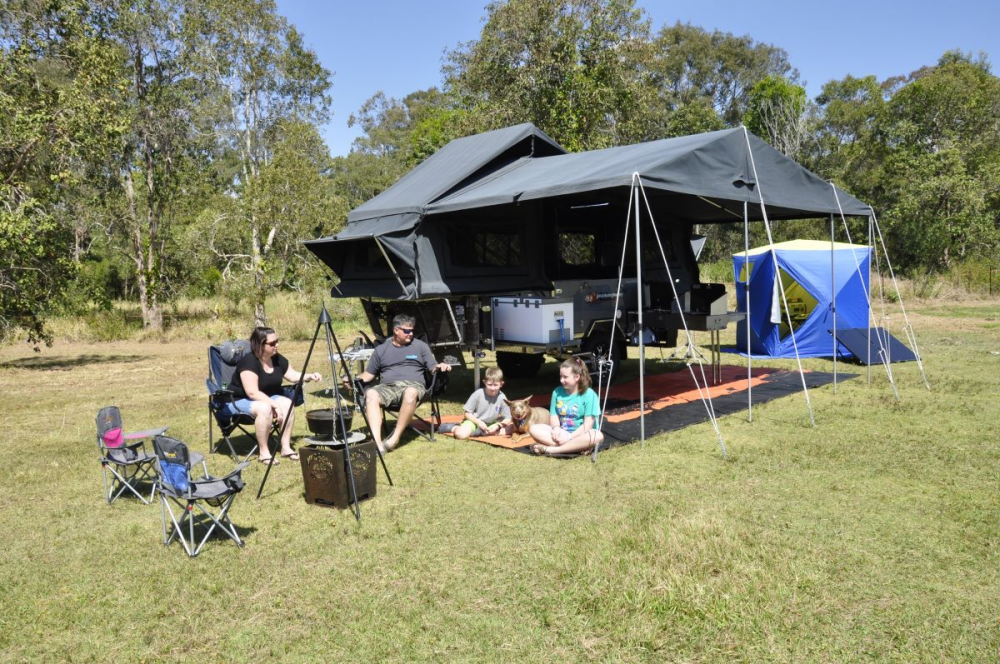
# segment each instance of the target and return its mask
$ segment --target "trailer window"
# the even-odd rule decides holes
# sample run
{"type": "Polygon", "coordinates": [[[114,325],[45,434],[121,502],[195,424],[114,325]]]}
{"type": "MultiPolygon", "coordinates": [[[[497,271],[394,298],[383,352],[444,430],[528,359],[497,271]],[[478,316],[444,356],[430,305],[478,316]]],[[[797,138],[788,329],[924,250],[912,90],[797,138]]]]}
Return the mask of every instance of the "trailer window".
{"type": "Polygon", "coordinates": [[[558,240],[559,253],[561,264],[569,266],[591,266],[597,263],[596,249],[596,239],[594,233],[580,232],[560,232],[558,240]]]}
{"type": "Polygon", "coordinates": [[[452,265],[462,267],[518,267],[524,265],[524,258],[520,228],[515,226],[497,224],[486,226],[475,226],[455,225],[450,227],[448,240],[451,261],[452,265]]]}

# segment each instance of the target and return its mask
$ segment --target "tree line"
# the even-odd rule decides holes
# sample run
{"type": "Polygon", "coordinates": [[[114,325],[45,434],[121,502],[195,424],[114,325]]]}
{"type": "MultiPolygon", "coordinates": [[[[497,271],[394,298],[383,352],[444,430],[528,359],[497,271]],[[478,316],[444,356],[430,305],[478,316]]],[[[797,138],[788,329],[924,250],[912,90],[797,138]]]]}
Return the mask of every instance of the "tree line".
{"type": "MultiPolygon", "coordinates": [[[[312,289],[320,285],[325,275],[300,242],[340,231],[349,210],[375,195],[454,137],[531,121],[571,151],[595,149],[744,125],[776,148],[874,206],[894,260],[902,270],[947,270],[957,261],[994,257],[1000,240],[1000,85],[985,54],[944,53],[937,63],[881,82],[872,76],[830,81],[810,100],[785,50],[750,38],[679,23],[652,30],[650,17],[631,0],[497,0],[487,5],[481,35],[446,52],[440,85],[395,99],[377,91],[348,121],[363,131],[347,156],[332,158],[318,130],[329,118],[333,77],[270,0],[4,0],[0,7],[0,336],[26,329],[31,342],[48,339],[44,320],[53,314],[107,307],[116,299],[136,300],[146,328],[162,329],[164,305],[176,297],[222,294],[252,306],[257,322],[266,321],[265,296],[276,289],[312,289]]],[[[732,230],[719,226],[710,232],[723,237],[732,230]]],[[[810,232],[790,223],[787,234],[810,232]]]]}

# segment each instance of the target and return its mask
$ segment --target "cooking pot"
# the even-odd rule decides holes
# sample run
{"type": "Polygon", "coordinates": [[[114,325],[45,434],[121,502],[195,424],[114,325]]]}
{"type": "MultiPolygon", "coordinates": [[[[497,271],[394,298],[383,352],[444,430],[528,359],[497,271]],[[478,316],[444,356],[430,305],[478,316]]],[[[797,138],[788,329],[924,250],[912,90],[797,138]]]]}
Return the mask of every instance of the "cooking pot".
{"type": "MultiPolygon", "coordinates": [[[[340,417],[336,408],[310,410],[306,414],[307,424],[310,431],[317,436],[334,437],[342,441],[348,437],[340,426],[340,417]],[[337,435],[333,435],[336,426],[337,435]]],[[[344,425],[349,433],[352,425],[353,412],[347,408],[343,408],[339,412],[343,414],[344,425]]]]}

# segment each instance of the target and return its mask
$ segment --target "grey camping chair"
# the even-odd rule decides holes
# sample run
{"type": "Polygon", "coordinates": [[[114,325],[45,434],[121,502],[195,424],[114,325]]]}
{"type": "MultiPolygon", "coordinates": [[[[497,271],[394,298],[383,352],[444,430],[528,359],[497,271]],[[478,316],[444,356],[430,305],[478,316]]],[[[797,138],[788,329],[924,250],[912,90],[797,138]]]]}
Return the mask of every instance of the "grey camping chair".
{"type": "MultiPolygon", "coordinates": [[[[125,432],[120,410],[117,406],[108,406],[99,411],[96,418],[96,439],[104,482],[105,498],[110,505],[127,491],[133,494],[145,504],[149,504],[155,494],[156,484],[155,457],[146,452],[145,441],[168,431],[168,426],[134,432],[125,432]],[[148,499],[138,490],[143,483],[149,483],[150,493],[148,499]]],[[[207,468],[204,464],[204,455],[192,452],[194,464],[200,464],[207,475],[207,468]]]]}
{"type": "Polygon", "coordinates": [[[191,453],[185,443],[170,437],[159,435],[154,438],[154,447],[159,474],[158,486],[160,491],[163,532],[163,542],[166,547],[178,538],[189,557],[197,556],[209,538],[217,529],[242,547],[243,543],[229,517],[229,511],[235,498],[245,486],[240,473],[250,464],[246,461],[239,463],[233,471],[222,477],[207,476],[195,481],[191,474],[191,453]],[[205,530],[200,540],[196,540],[195,526],[205,530]],[[167,522],[168,513],[170,517],[170,527],[167,522]]]}
{"type": "Polygon", "coordinates": [[[145,440],[166,431],[168,426],[144,431],[125,433],[119,407],[109,406],[100,410],[96,417],[96,441],[102,470],[105,498],[109,505],[128,491],[145,504],[149,504],[156,490],[154,457],[146,453],[145,440]],[[149,498],[140,493],[141,484],[148,484],[150,489],[149,498]]]}

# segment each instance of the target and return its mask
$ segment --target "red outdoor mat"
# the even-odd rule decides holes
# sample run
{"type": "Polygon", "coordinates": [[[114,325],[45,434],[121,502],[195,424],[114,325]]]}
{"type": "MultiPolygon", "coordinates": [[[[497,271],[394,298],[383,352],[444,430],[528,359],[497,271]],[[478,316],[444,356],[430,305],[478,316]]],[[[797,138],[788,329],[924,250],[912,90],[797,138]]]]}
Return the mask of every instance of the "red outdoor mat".
{"type": "MultiPolygon", "coordinates": [[[[678,371],[645,377],[645,429],[647,437],[707,421],[708,415],[697,386],[688,367],[678,371]]],[[[612,387],[607,399],[604,424],[602,430],[607,436],[602,448],[634,442],[639,436],[639,383],[638,379],[612,387]]],[[[716,415],[720,416],[747,409],[747,367],[723,365],[720,384],[708,386],[706,396],[710,393],[716,415]]],[[[796,372],[764,367],[754,367],[749,383],[753,390],[753,400],[755,404],[802,391],[802,380],[796,372]]],[[[476,436],[469,439],[495,446],[525,452],[529,451],[531,439],[526,437],[515,443],[510,436],[476,436]]],[[[821,372],[805,372],[805,380],[810,389],[832,382],[832,374],[821,372]]],[[[547,407],[550,395],[534,395],[530,403],[534,406],[547,407]]],[[[443,417],[443,422],[458,423],[464,418],[460,414],[443,417]]],[[[694,365],[695,374],[700,382],[703,378],[700,369],[694,365]]],[[[851,378],[853,374],[840,374],[844,380],[851,378]]],[[[706,379],[711,375],[706,371],[706,379]]]]}

